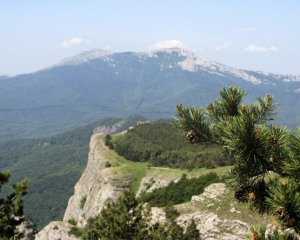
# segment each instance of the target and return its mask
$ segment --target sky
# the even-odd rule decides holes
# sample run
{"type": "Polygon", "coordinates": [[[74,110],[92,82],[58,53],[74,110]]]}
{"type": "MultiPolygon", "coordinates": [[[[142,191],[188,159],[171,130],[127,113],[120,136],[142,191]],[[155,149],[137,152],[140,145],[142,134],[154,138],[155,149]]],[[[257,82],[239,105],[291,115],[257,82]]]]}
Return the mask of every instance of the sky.
{"type": "Polygon", "coordinates": [[[170,47],[182,47],[200,56],[234,68],[283,74],[300,75],[300,0],[208,0],[204,1],[200,0],[142,0],[81,0],[0,0],[0,75],[14,75],[34,72],[55,64],[64,59],[78,54],[83,51],[95,49],[102,49],[114,52],[147,52],[170,47]]]}

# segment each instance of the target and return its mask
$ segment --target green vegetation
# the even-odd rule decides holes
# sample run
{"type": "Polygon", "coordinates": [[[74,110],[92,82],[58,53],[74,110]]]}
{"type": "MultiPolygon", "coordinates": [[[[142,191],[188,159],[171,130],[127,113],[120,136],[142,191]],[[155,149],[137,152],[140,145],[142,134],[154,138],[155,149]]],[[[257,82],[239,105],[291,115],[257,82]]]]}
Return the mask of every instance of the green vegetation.
{"type": "MultiPolygon", "coordinates": [[[[110,127],[123,121],[123,125],[116,132],[122,132],[139,121],[144,121],[145,119],[139,116],[134,116],[126,119],[114,118],[106,118],[79,128],[51,137],[39,139],[28,139],[16,140],[0,143],[0,151],[2,158],[0,162],[0,171],[9,169],[12,175],[10,182],[19,182],[27,176],[29,192],[24,198],[24,208],[25,214],[31,218],[33,222],[37,224],[39,230],[51,221],[55,220],[62,219],[70,197],[73,193],[75,184],[79,179],[86,165],[88,157],[90,139],[94,129],[100,126],[105,126],[110,127]]],[[[2,194],[9,194],[9,187],[3,187],[2,194]]]]}
{"type": "Polygon", "coordinates": [[[108,134],[105,136],[105,145],[109,147],[110,149],[114,149],[114,145],[113,145],[111,136],[108,134]]]}
{"type": "Polygon", "coordinates": [[[176,106],[177,111],[177,115],[175,119],[177,126],[187,132],[187,138],[190,142],[199,143],[204,142],[217,143],[223,146],[224,152],[228,152],[235,158],[235,165],[231,172],[231,177],[228,183],[235,191],[234,195],[237,200],[248,204],[250,208],[257,211],[261,214],[270,214],[274,216],[278,224],[284,228],[292,228],[298,233],[300,233],[300,187],[299,183],[300,169],[300,127],[298,127],[296,132],[292,132],[281,126],[268,125],[268,121],[272,120],[278,106],[272,102],[274,99],[272,95],[268,95],[264,98],[258,98],[257,102],[253,104],[242,104],[243,98],[246,94],[244,90],[236,87],[229,87],[220,91],[220,98],[206,108],[184,107],[180,104],[176,106]]]}
{"type": "Polygon", "coordinates": [[[80,208],[83,209],[86,202],[87,197],[85,194],[85,197],[84,195],[80,201],[80,208]]]}
{"type": "MultiPolygon", "coordinates": [[[[20,182],[13,185],[13,192],[7,195],[6,197],[0,198],[0,239],[20,239],[25,235],[16,228],[21,225],[25,220],[23,209],[23,198],[27,193],[28,190],[27,185],[27,179],[25,179],[20,182]]],[[[7,171],[2,171],[0,174],[0,192],[3,185],[7,183],[10,177],[10,173],[7,171]]]]}
{"type": "Polygon", "coordinates": [[[69,237],[70,235],[74,235],[76,237],[81,237],[84,233],[84,229],[76,226],[72,226],[69,232],[68,233],[69,237]]]}
{"type": "MultiPolygon", "coordinates": [[[[232,165],[234,160],[226,155],[220,156],[221,147],[214,145],[209,145],[205,144],[199,145],[193,145],[187,142],[182,141],[184,136],[180,130],[176,128],[171,124],[166,122],[152,122],[138,125],[128,131],[117,139],[113,141],[115,150],[118,154],[123,156],[127,159],[136,162],[148,162],[150,166],[165,166],[173,168],[184,168],[189,169],[205,167],[210,168],[219,166],[232,165]]],[[[106,140],[107,144],[111,144],[111,140],[106,140]]]]}
{"type": "Polygon", "coordinates": [[[279,233],[278,229],[275,229],[272,233],[272,234],[266,236],[265,232],[267,231],[266,227],[262,226],[258,226],[254,227],[251,227],[250,230],[251,234],[249,234],[249,239],[268,240],[298,240],[298,238],[291,233],[287,232],[288,233],[279,233]]]}
{"type": "Polygon", "coordinates": [[[141,198],[152,206],[163,207],[169,205],[178,204],[190,201],[192,196],[201,194],[204,190],[204,188],[213,183],[220,182],[219,176],[215,173],[212,172],[205,175],[199,176],[201,177],[188,179],[187,178],[185,173],[178,182],[171,182],[165,187],[159,188],[149,193],[142,193],[141,198]]]}
{"type": "Polygon", "coordinates": [[[167,205],[164,209],[166,216],[166,217],[169,221],[174,222],[174,221],[180,214],[177,210],[173,205],[167,205]]]}
{"type": "Polygon", "coordinates": [[[77,221],[76,220],[72,218],[73,219],[69,219],[68,222],[70,224],[74,226],[78,225],[77,224],[77,221]]]}
{"type": "Polygon", "coordinates": [[[267,93],[277,94],[283,108],[280,121],[293,128],[299,119],[300,95],[294,90],[299,88],[299,81],[284,81],[285,76],[275,75],[268,75],[256,72],[244,71],[248,74],[262,80],[265,84],[257,85],[225,73],[221,74],[214,74],[200,69],[194,72],[183,70],[178,63],[184,61],[185,57],[175,52],[163,52],[157,53],[155,58],[128,52],[126,53],[115,53],[109,56],[112,61],[107,61],[103,58],[91,59],[76,66],[69,65],[56,67],[33,73],[20,75],[13,77],[1,79],[0,92],[0,142],[13,139],[28,138],[38,138],[64,132],[105,117],[124,117],[137,114],[153,119],[157,119],[172,116],[174,103],[183,102],[193,105],[198,104],[204,106],[214,99],[217,95],[216,89],[238,83],[243,85],[248,91],[247,100],[254,99],[256,94],[263,95],[267,93]]]}
{"type": "Polygon", "coordinates": [[[146,239],[149,234],[148,229],[148,224],[150,221],[150,209],[144,207],[142,203],[136,198],[133,191],[127,190],[124,194],[119,197],[116,203],[107,202],[106,207],[103,208],[100,214],[91,220],[91,224],[87,230],[87,232],[83,239],[126,239],[146,239]]]}
{"type": "Polygon", "coordinates": [[[119,196],[116,203],[111,202],[107,202],[105,207],[102,210],[100,214],[88,220],[88,223],[81,236],[86,240],[91,239],[121,239],[144,240],[144,239],[151,240],[162,240],[173,239],[184,240],[199,239],[199,232],[196,228],[195,224],[193,221],[189,224],[187,233],[185,235],[182,228],[174,222],[174,218],[172,218],[164,224],[156,223],[153,224],[150,222],[151,218],[151,211],[149,206],[144,205],[140,198],[136,198],[132,190],[129,189],[124,191],[123,195],[119,196]]]}
{"type": "Polygon", "coordinates": [[[107,168],[111,167],[111,165],[109,161],[106,161],[105,164],[106,169],[107,168]]]}

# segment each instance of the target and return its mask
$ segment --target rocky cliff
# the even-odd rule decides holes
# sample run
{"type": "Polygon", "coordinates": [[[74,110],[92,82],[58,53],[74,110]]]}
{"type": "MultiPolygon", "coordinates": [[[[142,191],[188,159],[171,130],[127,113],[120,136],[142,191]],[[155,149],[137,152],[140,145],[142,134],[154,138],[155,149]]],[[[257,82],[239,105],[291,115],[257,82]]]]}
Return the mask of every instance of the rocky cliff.
{"type": "Polygon", "coordinates": [[[116,175],[113,172],[113,168],[106,168],[105,166],[107,159],[105,156],[106,147],[101,142],[99,135],[93,135],[91,140],[87,166],[80,179],[75,186],[75,190],[74,194],[70,199],[64,217],[63,221],[66,222],[71,219],[73,219],[77,222],[77,226],[81,227],[85,225],[88,218],[92,217],[98,214],[107,200],[116,200],[117,198],[124,189],[129,187],[131,181],[130,176],[116,175]]]}
{"type": "MultiPolygon", "coordinates": [[[[116,172],[116,167],[106,167],[106,162],[110,161],[112,152],[103,144],[103,135],[97,134],[92,136],[90,144],[90,150],[88,158],[88,162],[85,170],[75,187],[74,195],[70,199],[64,217],[63,221],[58,221],[52,222],[36,235],[36,240],[55,240],[62,239],[71,240],[80,239],[68,233],[72,226],[69,221],[77,222],[77,227],[83,227],[87,223],[87,219],[98,214],[107,200],[115,201],[122,191],[130,186],[134,176],[127,173],[120,174],[116,172]]],[[[191,202],[186,203],[174,206],[181,215],[175,220],[181,226],[186,227],[193,218],[200,232],[202,240],[223,239],[231,239],[236,240],[245,238],[249,230],[249,226],[257,223],[268,224],[268,219],[257,216],[253,213],[250,213],[244,205],[240,205],[233,200],[232,193],[227,189],[223,183],[209,185],[201,195],[192,197],[191,202]]],[[[145,186],[151,184],[147,191],[152,191],[153,189],[167,185],[171,181],[177,181],[178,175],[161,175],[156,173],[162,172],[163,168],[158,168],[157,171],[151,174],[151,170],[145,174],[141,182],[138,192],[145,191],[145,186]]],[[[165,221],[165,212],[159,208],[152,208],[153,221],[165,221]]]]}
{"type": "Polygon", "coordinates": [[[88,218],[92,217],[98,214],[107,200],[116,200],[122,191],[130,186],[131,179],[129,175],[115,175],[113,172],[113,168],[106,168],[105,166],[107,159],[105,156],[108,149],[101,142],[100,134],[96,134],[92,136],[90,144],[90,151],[86,168],[81,177],[75,186],[74,195],[69,200],[67,208],[62,222],[52,222],[36,235],[36,239],[44,240],[45,239],[50,240],[59,239],[76,239],[76,238],[68,236],[68,231],[72,226],[67,222],[70,220],[75,220],[79,228],[86,224],[88,218]]]}

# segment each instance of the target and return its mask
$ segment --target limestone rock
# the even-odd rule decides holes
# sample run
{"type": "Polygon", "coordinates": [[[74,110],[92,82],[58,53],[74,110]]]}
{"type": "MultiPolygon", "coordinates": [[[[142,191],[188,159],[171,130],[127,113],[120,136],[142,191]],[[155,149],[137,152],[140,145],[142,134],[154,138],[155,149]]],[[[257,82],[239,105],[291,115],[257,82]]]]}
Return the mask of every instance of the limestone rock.
{"type": "Polygon", "coordinates": [[[107,160],[105,157],[105,147],[100,142],[99,135],[93,135],[91,139],[89,156],[87,166],[80,179],[75,186],[75,191],[73,196],[69,200],[68,205],[63,219],[66,223],[69,219],[73,219],[78,222],[77,226],[81,227],[85,225],[88,218],[93,217],[99,213],[107,200],[115,201],[125,188],[129,188],[131,180],[129,176],[114,174],[113,168],[105,168],[105,163],[107,160]]]}
{"type": "Polygon", "coordinates": [[[161,188],[166,186],[172,181],[176,182],[180,179],[176,178],[172,179],[164,179],[157,176],[154,178],[151,176],[147,176],[142,179],[142,180],[139,188],[136,195],[138,196],[144,191],[148,193],[153,191],[154,190],[158,188],[161,188]],[[148,188],[147,190],[147,186],[151,186],[148,188]]]}
{"type": "Polygon", "coordinates": [[[224,183],[214,183],[216,184],[212,184],[205,188],[204,192],[201,194],[196,196],[192,196],[191,202],[203,201],[204,200],[209,198],[211,199],[218,200],[217,197],[218,196],[223,195],[226,191],[226,187],[224,183]]]}
{"type": "Polygon", "coordinates": [[[125,188],[129,188],[131,183],[132,176],[128,176],[114,173],[113,168],[106,168],[105,164],[108,159],[104,156],[107,149],[105,145],[101,143],[100,135],[97,134],[92,136],[90,143],[90,148],[87,165],[81,177],[75,186],[74,195],[69,200],[67,208],[64,215],[63,222],[52,222],[36,235],[36,239],[50,239],[48,240],[57,239],[78,239],[73,236],[68,236],[67,232],[69,231],[71,226],[67,223],[69,219],[74,219],[77,223],[78,228],[86,225],[88,219],[100,213],[106,201],[115,201],[125,188]]]}
{"type": "Polygon", "coordinates": [[[55,221],[51,222],[41,231],[37,234],[35,235],[35,239],[38,240],[77,240],[81,238],[76,238],[76,237],[72,235],[70,236],[68,235],[68,231],[70,230],[72,226],[70,224],[60,221],[55,221]]]}
{"type": "Polygon", "coordinates": [[[201,239],[209,240],[210,239],[235,240],[244,239],[249,230],[249,226],[245,223],[241,221],[231,220],[222,220],[215,214],[208,211],[196,211],[193,213],[180,215],[176,220],[177,224],[185,228],[189,225],[193,218],[200,233],[201,239]]]}
{"type": "Polygon", "coordinates": [[[156,207],[152,207],[151,210],[152,215],[152,219],[151,224],[153,224],[157,222],[164,223],[166,220],[166,215],[164,210],[160,208],[156,207]]]}
{"type": "Polygon", "coordinates": [[[96,128],[93,130],[93,134],[100,134],[98,133],[105,134],[109,134],[113,133],[120,127],[124,124],[124,121],[122,121],[120,122],[115,124],[110,127],[106,126],[100,126],[96,128]]]}
{"type": "Polygon", "coordinates": [[[17,227],[20,232],[24,232],[24,238],[23,236],[22,240],[32,240],[36,238],[34,238],[35,232],[36,231],[34,226],[31,222],[26,220],[26,221],[23,222],[17,227]]]}

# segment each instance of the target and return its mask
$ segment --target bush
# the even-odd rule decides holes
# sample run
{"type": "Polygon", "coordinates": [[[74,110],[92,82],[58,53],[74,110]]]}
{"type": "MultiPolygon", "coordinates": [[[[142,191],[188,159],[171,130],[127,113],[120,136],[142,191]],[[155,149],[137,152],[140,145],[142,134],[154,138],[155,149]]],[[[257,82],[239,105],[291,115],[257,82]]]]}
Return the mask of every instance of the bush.
{"type": "Polygon", "coordinates": [[[108,161],[105,162],[105,167],[107,168],[111,167],[111,163],[108,161]]]}
{"type": "Polygon", "coordinates": [[[70,220],[69,218],[68,223],[74,226],[78,225],[77,224],[77,221],[73,218],[71,219],[70,220]]]}
{"type": "Polygon", "coordinates": [[[87,197],[85,194],[85,197],[84,195],[80,201],[80,208],[83,209],[86,202],[87,197]]]}

